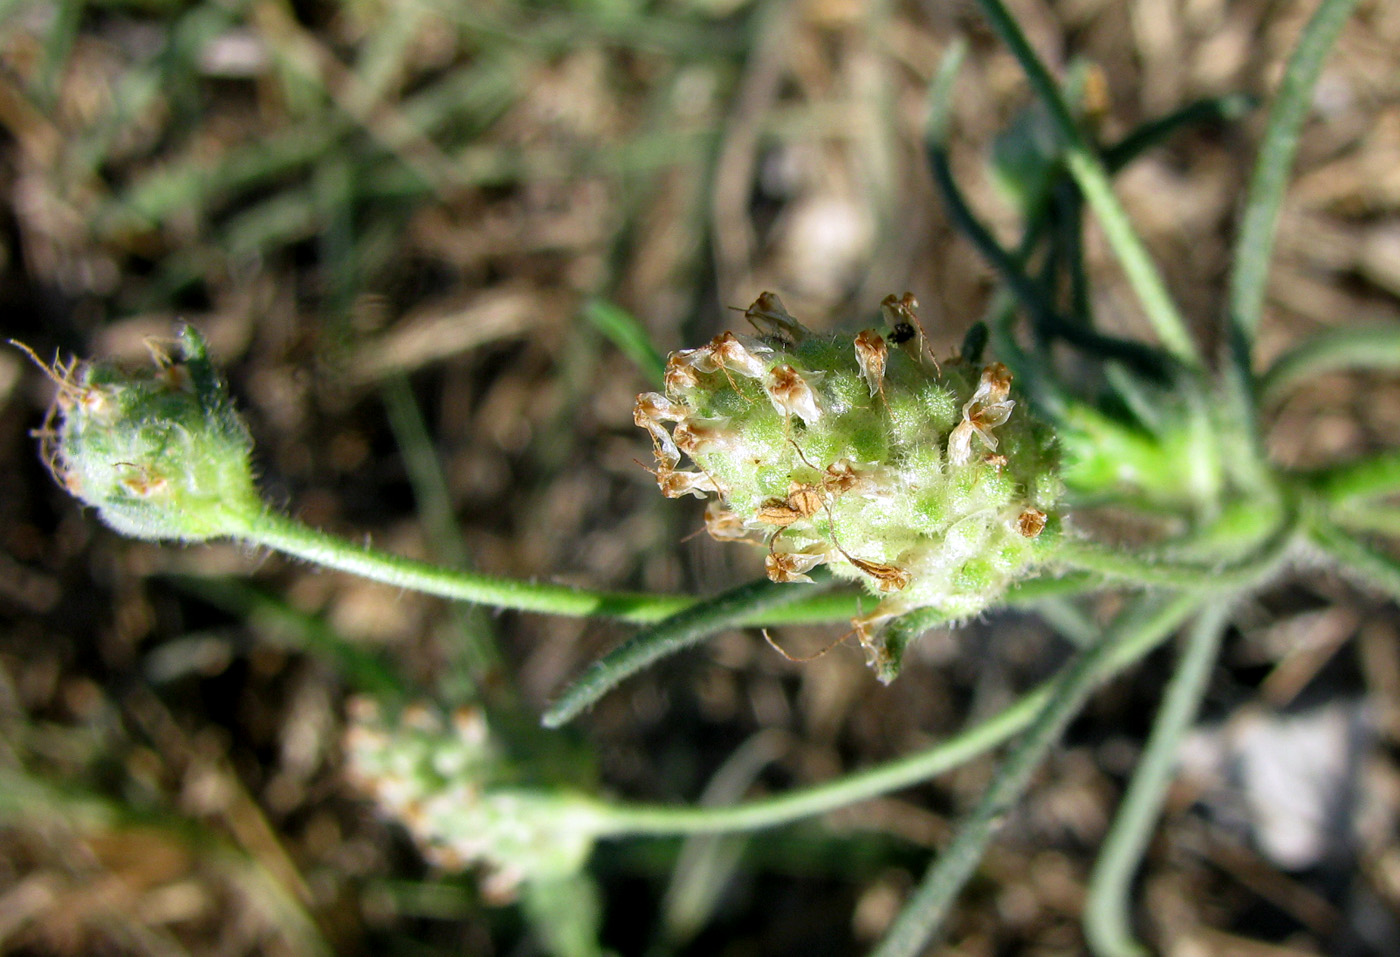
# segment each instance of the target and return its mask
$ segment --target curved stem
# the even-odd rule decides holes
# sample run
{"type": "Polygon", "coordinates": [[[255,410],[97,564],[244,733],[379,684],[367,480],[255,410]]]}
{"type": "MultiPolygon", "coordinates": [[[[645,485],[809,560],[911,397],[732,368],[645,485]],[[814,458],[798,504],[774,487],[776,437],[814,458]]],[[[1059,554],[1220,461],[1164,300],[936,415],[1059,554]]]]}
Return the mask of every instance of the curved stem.
{"type": "Polygon", "coordinates": [[[1260,402],[1267,403],[1276,399],[1291,386],[1308,377],[1336,370],[1351,368],[1392,370],[1400,369],[1400,323],[1376,323],[1357,327],[1334,329],[1312,336],[1280,356],[1260,379],[1259,388],[1260,402]]]}
{"type": "Polygon", "coordinates": [[[740,586],[704,602],[684,609],[634,636],[595,662],[565,690],[543,715],[542,724],[549,728],[557,728],[568,722],[622,681],[664,657],[690,647],[719,630],[741,624],[756,614],[787,604],[803,596],[804,589],[760,579],[740,586]]]}
{"type": "Polygon", "coordinates": [[[1229,121],[1241,118],[1258,105],[1256,99],[1248,94],[1232,93],[1223,96],[1200,99],[1157,119],[1142,124],[1114,145],[1103,150],[1103,164],[1111,174],[1120,171],[1146,151],[1162,143],[1183,128],[1199,123],[1229,121]]]}
{"type": "MultiPolygon", "coordinates": [[[[1054,693],[1061,678],[1055,677],[1044,682],[995,715],[919,753],[825,783],[777,796],[726,807],[673,807],[627,804],[602,805],[598,810],[604,821],[601,833],[614,836],[645,834],[668,835],[753,830],[782,825],[906,788],[957,767],[1007,741],[1034,723],[1054,693]]],[[[1197,599],[1183,596],[1166,601],[1135,630],[1122,629],[1097,665],[1096,678],[1105,680],[1148,654],[1188,616],[1197,599]]]]}
{"type": "Polygon", "coordinates": [[[965,43],[953,44],[945,56],[930,90],[930,105],[925,137],[926,153],[934,180],[952,222],[973,244],[1032,318],[1038,335],[1043,338],[1058,334],[1072,346],[1103,357],[1123,361],[1150,378],[1161,381],[1167,377],[1164,359],[1158,351],[1140,343],[1099,334],[1081,323],[1072,322],[1061,316],[1043,290],[1023,269],[1024,254],[1016,255],[1004,248],[975,214],[953,175],[947,148],[949,108],[953,82],[965,52],[965,43]]]}
{"type": "Polygon", "coordinates": [[[1359,504],[1367,500],[1385,495],[1400,493],[1400,450],[1390,450],[1302,475],[1297,477],[1311,493],[1324,500],[1328,506],[1339,508],[1359,504]]]}
{"type": "Polygon", "coordinates": [[[1309,536],[1311,540],[1341,566],[1343,570],[1353,573],[1372,586],[1396,600],[1400,600],[1400,560],[1371,546],[1357,537],[1318,517],[1314,520],[1309,536]]]}
{"type": "MultiPolygon", "coordinates": [[[[654,623],[709,600],[681,594],[594,590],[551,583],[529,581],[442,567],[351,543],[269,511],[241,522],[238,539],[317,564],[390,585],[458,601],[478,603],[504,609],[577,617],[599,616],[640,624],[654,623]]],[[[851,591],[822,594],[800,589],[784,607],[746,615],[737,622],[747,626],[824,623],[847,619],[858,613],[859,597],[851,591]]]]}
{"type": "Polygon", "coordinates": [[[569,616],[608,616],[635,622],[657,621],[697,602],[691,596],[594,591],[556,584],[524,581],[468,571],[449,569],[356,545],[269,511],[250,523],[245,537],[248,541],[318,564],[395,586],[447,598],[503,608],[569,616]]]}
{"type": "Polygon", "coordinates": [[[1139,865],[1173,779],[1178,749],[1183,736],[1193,723],[1216,659],[1226,625],[1227,606],[1223,601],[1206,605],[1196,620],[1133,778],[1102,848],[1090,882],[1084,917],[1085,936],[1096,957],[1144,957],[1149,952],[1134,939],[1131,929],[1130,906],[1133,875],[1139,865]]]}
{"type": "Polygon", "coordinates": [[[1060,336],[1068,344],[1089,354],[1123,362],[1154,381],[1165,382],[1169,375],[1164,358],[1158,351],[1142,343],[1101,334],[1083,324],[1068,321],[1047,300],[1043,290],[1025,272],[1014,256],[1000,245],[971,209],[952,175],[947,151],[939,144],[931,143],[926,150],[933,176],[951,220],[995,270],[1002,281],[1032,318],[1038,334],[1043,337],[1060,336]]]}
{"type": "MultiPolygon", "coordinates": [[[[638,633],[600,659],[566,689],[542,717],[542,724],[553,729],[564,725],[627,678],[661,658],[684,649],[725,628],[757,624],[758,620],[785,618],[781,623],[799,623],[805,620],[801,614],[783,615],[783,603],[798,600],[798,593],[812,590],[758,580],[686,609],[652,627],[638,633]]],[[[1025,605],[1049,596],[1079,593],[1100,584],[1099,577],[1085,572],[1030,578],[1007,590],[1005,605],[1025,605]]],[[[881,668],[880,680],[889,682],[898,670],[898,656],[910,640],[934,625],[948,620],[946,615],[930,607],[909,613],[890,627],[902,634],[901,645],[892,651],[896,658],[881,668]]],[[[846,619],[860,613],[856,597],[849,594],[829,595],[833,600],[823,605],[822,596],[801,599],[804,612],[843,608],[846,619]]],[[[810,621],[829,621],[837,615],[810,621]]]]}
{"type": "Polygon", "coordinates": [[[1187,366],[1200,367],[1200,358],[1181,315],[1169,294],[1161,277],[1113,191],[1106,171],[1078,127],[1053,78],[1030,46],[1019,26],[1000,0],[978,0],[979,5],[995,30],[1019,61],[1031,84],[1047,108],[1064,143],[1066,165],[1098,219],[1108,241],[1141,303],[1145,313],[1167,350],[1187,366]]]}
{"type": "Polygon", "coordinates": [[[1051,694],[1032,720],[1028,731],[1008,754],[975,807],[960,825],[951,843],[937,858],[873,954],[877,957],[912,957],[923,952],[941,926],[959,892],[976,869],[995,830],[1029,785],[1032,773],[1103,676],[1118,644],[1149,636],[1155,641],[1175,630],[1200,601],[1197,596],[1185,592],[1159,604],[1145,596],[1123,613],[1095,646],[1080,654],[1055,680],[1051,694]]]}
{"type": "Polygon", "coordinates": [[[1369,504],[1363,508],[1354,507],[1334,509],[1329,514],[1330,519],[1341,527],[1353,533],[1372,534],[1400,537],[1400,507],[1382,504],[1369,504]]]}

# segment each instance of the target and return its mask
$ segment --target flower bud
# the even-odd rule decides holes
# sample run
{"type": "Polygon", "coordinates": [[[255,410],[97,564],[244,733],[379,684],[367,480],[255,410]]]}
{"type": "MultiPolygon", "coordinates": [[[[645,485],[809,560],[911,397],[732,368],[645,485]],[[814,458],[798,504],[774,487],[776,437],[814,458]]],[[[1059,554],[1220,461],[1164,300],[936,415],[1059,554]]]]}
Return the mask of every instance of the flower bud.
{"type": "Polygon", "coordinates": [[[880,603],[854,623],[875,665],[889,675],[877,627],[913,609],[935,607],[953,620],[978,613],[1047,556],[1058,534],[1058,453],[1052,432],[1011,395],[1012,375],[1000,362],[977,368],[955,358],[940,364],[927,351],[913,296],[889,297],[881,304],[888,328],[850,335],[816,336],[789,315],[775,295],[766,292],[746,313],[762,336],[721,335],[707,346],[671,355],[666,394],[640,397],[638,423],[649,431],[657,451],[659,485],[669,497],[687,493],[710,499],[705,526],[717,540],[763,543],[767,575],[776,582],[807,582],[814,567],[826,564],[834,575],[860,582],[880,603]],[[676,452],[690,458],[684,469],[672,458],[676,452]]]}
{"type": "Polygon", "coordinates": [[[422,706],[410,706],[394,722],[387,719],[371,699],[353,699],[344,743],[347,775],[356,788],[373,799],[384,816],[404,825],[430,863],[449,871],[482,868],[486,895],[502,903],[513,899],[523,883],[561,879],[580,871],[597,837],[607,829],[597,802],[581,793],[529,784],[506,759],[480,710],[462,709],[449,720],[422,706]]]}
{"type": "Polygon", "coordinates": [[[204,339],[192,328],[184,326],[175,342],[175,356],[151,342],[154,368],[132,373],[109,363],[81,362],[43,367],[60,389],[41,436],[45,461],[61,484],[81,501],[97,509],[102,520],[121,533],[140,538],[194,541],[240,534],[263,507],[256,490],[251,462],[251,439],[207,355],[204,339]]]}

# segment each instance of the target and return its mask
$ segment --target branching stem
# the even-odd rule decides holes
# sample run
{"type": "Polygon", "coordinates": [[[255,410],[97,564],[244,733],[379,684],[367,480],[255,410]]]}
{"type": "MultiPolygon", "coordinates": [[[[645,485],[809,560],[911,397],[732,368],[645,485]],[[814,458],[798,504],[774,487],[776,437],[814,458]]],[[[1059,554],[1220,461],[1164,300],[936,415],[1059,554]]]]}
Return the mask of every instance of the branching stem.
{"type": "Polygon", "coordinates": [[[1020,63],[1034,89],[1045,105],[1064,143],[1066,165],[1090,207],[1098,218],[1105,236],[1118,259],[1146,314],[1166,349],[1187,366],[1200,367],[1200,358],[1185,322],[1122,206],[1115,195],[1104,167],[1078,127],[1058,86],[1031,47],[1020,27],[1000,0],[977,0],[992,26],[1020,63]]]}

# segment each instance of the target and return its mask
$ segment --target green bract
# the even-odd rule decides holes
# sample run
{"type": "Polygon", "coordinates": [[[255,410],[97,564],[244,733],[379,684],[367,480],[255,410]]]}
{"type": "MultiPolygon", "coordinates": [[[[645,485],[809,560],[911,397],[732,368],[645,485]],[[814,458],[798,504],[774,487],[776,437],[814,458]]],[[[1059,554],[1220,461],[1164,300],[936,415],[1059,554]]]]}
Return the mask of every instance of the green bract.
{"type": "Polygon", "coordinates": [[[171,357],[153,344],[154,368],[140,372],[125,371],[111,364],[88,362],[47,369],[61,387],[54,408],[56,427],[44,433],[46,460],[61,483],[117,531],[139,538],[194,541],[246,533],[249,521],[263,510],[251,467],[251,441],[207,355],[204,340],[195,330],[185,326],[175,342],[179,354],[171,357]]]}
{"type": "Polygon", "coordinates": [[[706,511],[707,530],[717,539],[750,542],[767,548],[766,571],[774,582],[808,582],[811,569],[824,564],[837,576],[861,582],[880,604],[853,623],[869,649],[874,629],[894,616],[930,605],[955,620],[982,610],[1047,554],[1059,530],[1053,509],[1061,488],[1052,433],[1010,396],[1011,375],[999,362],[981,368],[959,358],[937,363],[925,347],[910,295],[881,304],[888,328],[850,335],[816,336],[788,315],[775,295],[766,292],[746,313],[760,335],[721,334],[705,347],[672,353],[666,366],[666,392],[639,395],[634,418],[654,438],[657,482],[666,496],[714,497],[706,511]]]}

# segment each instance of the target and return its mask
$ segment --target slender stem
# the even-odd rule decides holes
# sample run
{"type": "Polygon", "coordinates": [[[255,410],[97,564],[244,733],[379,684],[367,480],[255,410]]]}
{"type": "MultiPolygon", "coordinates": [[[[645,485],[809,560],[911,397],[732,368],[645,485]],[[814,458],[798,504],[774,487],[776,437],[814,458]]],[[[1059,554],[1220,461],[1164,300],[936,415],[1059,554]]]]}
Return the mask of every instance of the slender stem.
{"type": "MultiPolygon", "coordinates": [[[[604,817],[603,833],[615,836],[642,834],[670,835],[751,830],[778,826],[884,795],[935,777],[989,751],[1031,726],[1053,696],[1060,680],[1058,676],[1039,685],[996,714],[921,752],[829,782],[780,795],[725,807],[673,807],[627,804],[601,805],[598,811],[604,817]]],[[[1180,598],[1169,601],[1141,628],[1120,633],[1098,665],[1097,677],[1105,680],[1152,652],[1189,614],[1195,599],[1180,598]]]]}
{"type": "Polygon", "coordinates": [[[1254,172],[1247,190],[1244,213],[1236,244],[1229,293],[1229,319],[1242,345],[1247,349],[1252,345],[1261,318],[1269,264],[1271,260],[1279,211],[1302,125],[1312,102],[1312,92],[1328,52],[1358,0],[1323,0],[1306,26],[1284,72],[1281,87],[1273,102],[1254,172]]]}
{"type": "Polygon", "coordinates": [[[1200,358],[1181,315],[1169,294],[1161,277],[1113,191],[1106,171],[1078,127],[1053,78],[1030,46],[1019,26],[1000,0],[978,0],[979,5],[995,30],[1019,61],[1031,84],[1046,106],[1064,143],[1066,165],[1098,219],[1106,237],[1163,345],[1177,358],[1188,366],[1200,366],[1200,358]]]}
{"type": "Polygon", "coordinates": [[[1260,395],[1254,369],[1254,345],[1262,314],[1279,213],[1303,123],[1312,102],[1312,93],[1327,55],[1358,0],[1323,0],[1305,27],[1284,71],[1280,88],[1271,107],[1265,133],[1246,195],[1229,280],[1226,342],[1229,360],[1224,375],[1225,396],[1235,412],[1231,418],[1242,431],[1244,442],[1240,447],[1256,462],[1264,462],[1263,432],[1259,420],[1260,395]]]}
{"type": "Polygon", "coordinates": [[[1060,181],[1054,192],[1054,204],[1056,227],[1060,245],[1063,251],[1069,284],[1069,317],[1072,322],[1092,329],[1094,325],[1093,310],[1083,248],[1083,200],[1074,184],[1060,181]]]}
{"type": "Polygon", "coordinates": [[[1261,378],[1259,384],[1260,402],[1266,403],[1279,398],[1287,389],[1306,378],[1331,371],[1350,368],[1392,370],[1400,368],[1400,323],[1377,323],[1357,327],[1333,329],[1308,338],[1279,357],[1261,378]]]}
{"type": "Polygon", "coordinates": [[[804,590],[761,579],[740,586],[704,602],[684,609],[634,636],[595,662],[559,696],[541,718],[545,727],[556,728],[565,724],[624,680],[664,657],[692,646],[721,629],[741,624],[757,613],[789,603],[801,597],[804,590]]]}
{"type": "Polygon", "coordinates": [[[1130,284],[1136,293],[1147,317],[1166,349],[1185,365],[1200,366],[1200,360],[1184,320],[1136,231],[1116,196],[1106,173],[1097,159],[1084,147],[1071,147],[1067,153],[1066,164],[1079,186],[1087,203],[1093,211],[1130,284]]]}
{"type": "Polygon", "coordinates": [[[1366,500],[1386,495],[1400,493],[1400,449],[1383,452],[1350,462],[1332,466],[1300,477],[1312,493],[1324,500],[1330,507],[1339,508],[1359,504],[1366,500]]]}
{"type": "MultiPolygon", "coordinates": [[[[763,578],[719,597],[724,603],[721,610],[711,607],[717,599],[681,595],[591,590],[556,584],[533,582],[446,568],[352,544],[268,511],[237,520],[238,536],[243,541],[375,581],[454,600],[472,602],[507,609],[577,617],[600,616],[641,624],[657,623],[692,608],[710,623],[710,633],[723,627],[828,623],[850,618],[860,612],[861,596],[849,590],[827,592],[797,585],[768,590],[771,583],[763,578]],[[747,588],[763,599],[741,610],[729,598],[747,588]]],[[[1047,595],[1078,593],[1096,585],[1099,577],[1086,573],[1048,574],[1021,582],[1007,593],[1006,604],[1024,605],[1047,595]]]]}
{"type": "Polygon", "coordinates": [[[1106,578],[1166,587],[1214,590],[1235,589],[1255,584],[1276,570],[1296,535],[1296,520],[1290,511],[1261,545],[1243,559],[1212,564],[1179,562],[1161,554],[1141,554],[1084,541],[1067,541],[1056,551],[1056,558],[1067,566],[1100,574],[1106,578]]]}
{"type": "Polygon", "coordinates": [[[1396,600],[1400,600],[1400,562],[1394,557],[1371,546],[1357,537],[1319,518],[1313,521],[1309,538],[1345,570],[1357,575],[1368,584],[1396,600]]]}
{"type": "MultiPolygon", "coordinates": [[[[499,608],[576,617],[601,616],[641,624],[657,622],[708,599],[687,595],[593,590],[557,584],[527,581],[443,567],[353,544],[269,511],[239,522],[239,539],[314,563],[379,582],[445,598],[488,605],[499,608]]],[[[853,592],[822,594],[797,587],[791,601],[780,609],[749,614],[737,622],[747,626],[832,622],[857,614],[860,600],[853,592]]]]}
{"type": "Polygon", "coordinates": [[[1032,318],[1038,335],[1042,338],[1057,335],[1076,348],[1131,364],[1142,373],[1159,381],[1166,377],[1163,358],[1157,351],[1140,343],[1102,335],[1079,323],[1072,322],[1060,315],[1043,290],[1023,269],[1024,255],[1015,255],[1003,247],[976,215],[953,176],[947,147],[949,106],[953,81],[965,51],[965,44],[954,44],[946,55],[931,87],[929,117],[926,126],[926,152],[934,180],[952,222],[997,272],[1002,281],[1032,318]]]}
{"type": "Polygon", "coordinates": [[[658,595],[630,592],[599,592],[551,583],[529,582],[462,570],[449,569],[355,545],[269,511],[251,524],[246,536],[248,541],[318,564],[391,585],[451,599],[480,603],[502,608],[571,616],[609,616],[636,622],[657,621],[695,603],[697,599],[682,595],[658,595]]]}
{"type": "MultiPolygon", "coordinates": [[[[758,580],[683,610],[657,624],[638,633],[600,659],[566,689],[542,717],[542,724],[553,729],[562,726],[627,678],[660,659],[694,645],[724,628],[755,624],[756,620],[784,617],[781,606],[812,590],[758,580]]],[[[1098,585],[1100,578],[1086,572],[1027,579],[1009,590],[1003,602],[1008,605],[1025,605],[1050,596],[1078,593],[1098,585]]],[[[889,657],[879,668],[880,680],[887,683],[897,674],[904,646],[928,628],[948,620],[947,616],[933,607],[910,612],[890,627],[889,657]]],[[[852,595],[834,595],[847,610],[846,618],[859,613],[852,595]]],[[[805,607],[817,610],[824,608],[819,597],[802,599],[805,607]]],[[[791,616],[790,624],[800,617],[791,616]]]]}
{"type": "Polygon", "coordinates": [[[1120,616],[1096,645],[1077,656],[1055,681],[1051,695],[1033,719],[1028,730],[1009,753],[971,813],[964,819],[951,843],[935,860],[872,957],[912,957],[924,951],[941,926],[958,894],[975,871],[995,830],[1028,787],[1033,772],[1105,673],[1105,668],[1120,643],[1148,636],[1156,640],[1174,631],[1199,602],[1198,596],[1183,592],[1162,603],[1143,597],[1120,616]]]}
{"type": "Polygon", "coordinates": [[[1158,351],[1141,343],[1101,334],[1081,323],[1071,322],[1061,315],[1047,299],[1041,287],[1027,275],[1015,257],[1000,245],[971,209],[952,175],[947,150],[940,145],[930,143],[927,153],[935,182],[953,223],[969,239],[1032,318],[1038,335],[1043,337],[1058,336],[1071,346],[1107,359],[1115,359],[1131,365],[1139,372],[1159,382],[1167,378],[1165,363],[1158,351]]]}
{"type": "Polygon", "coordinates": [[[1338,525],[1352,532],[1386,535],[1400,538],[1400,507],[1382,504],[1368,504],[1364,507],[1358,507],[1334,509],[1328,515],[1338,525]]]}
{"type": "Polygon", "coordinates": [[[1142,124],[1114,145],[1103,150],[1103,164],[1109,172],[1118,172],[1151,148],[1165,141],[1181,129],[1199,123],[1237,120],[1257,106],[1257,100],[1248,94],[1232,93],[1226,95],[1198,100],[1162,117],[1142,124]]]}
{"type": "Polygon", "coordinates": [[[1204,607],[1194,624],[1137,769],[1107,837],[1092,876],[1084,916],[1084,928],[1089,945],[1098,957],[1144,957],[1149,952],[1134,939],[1131,929],[1130,904],[1133,875],[1141,861],[1173,776],[1180,741],[1193,723],[1217,658],[1226,623],[1228,604],[1217,601],[1204,607]]]}

